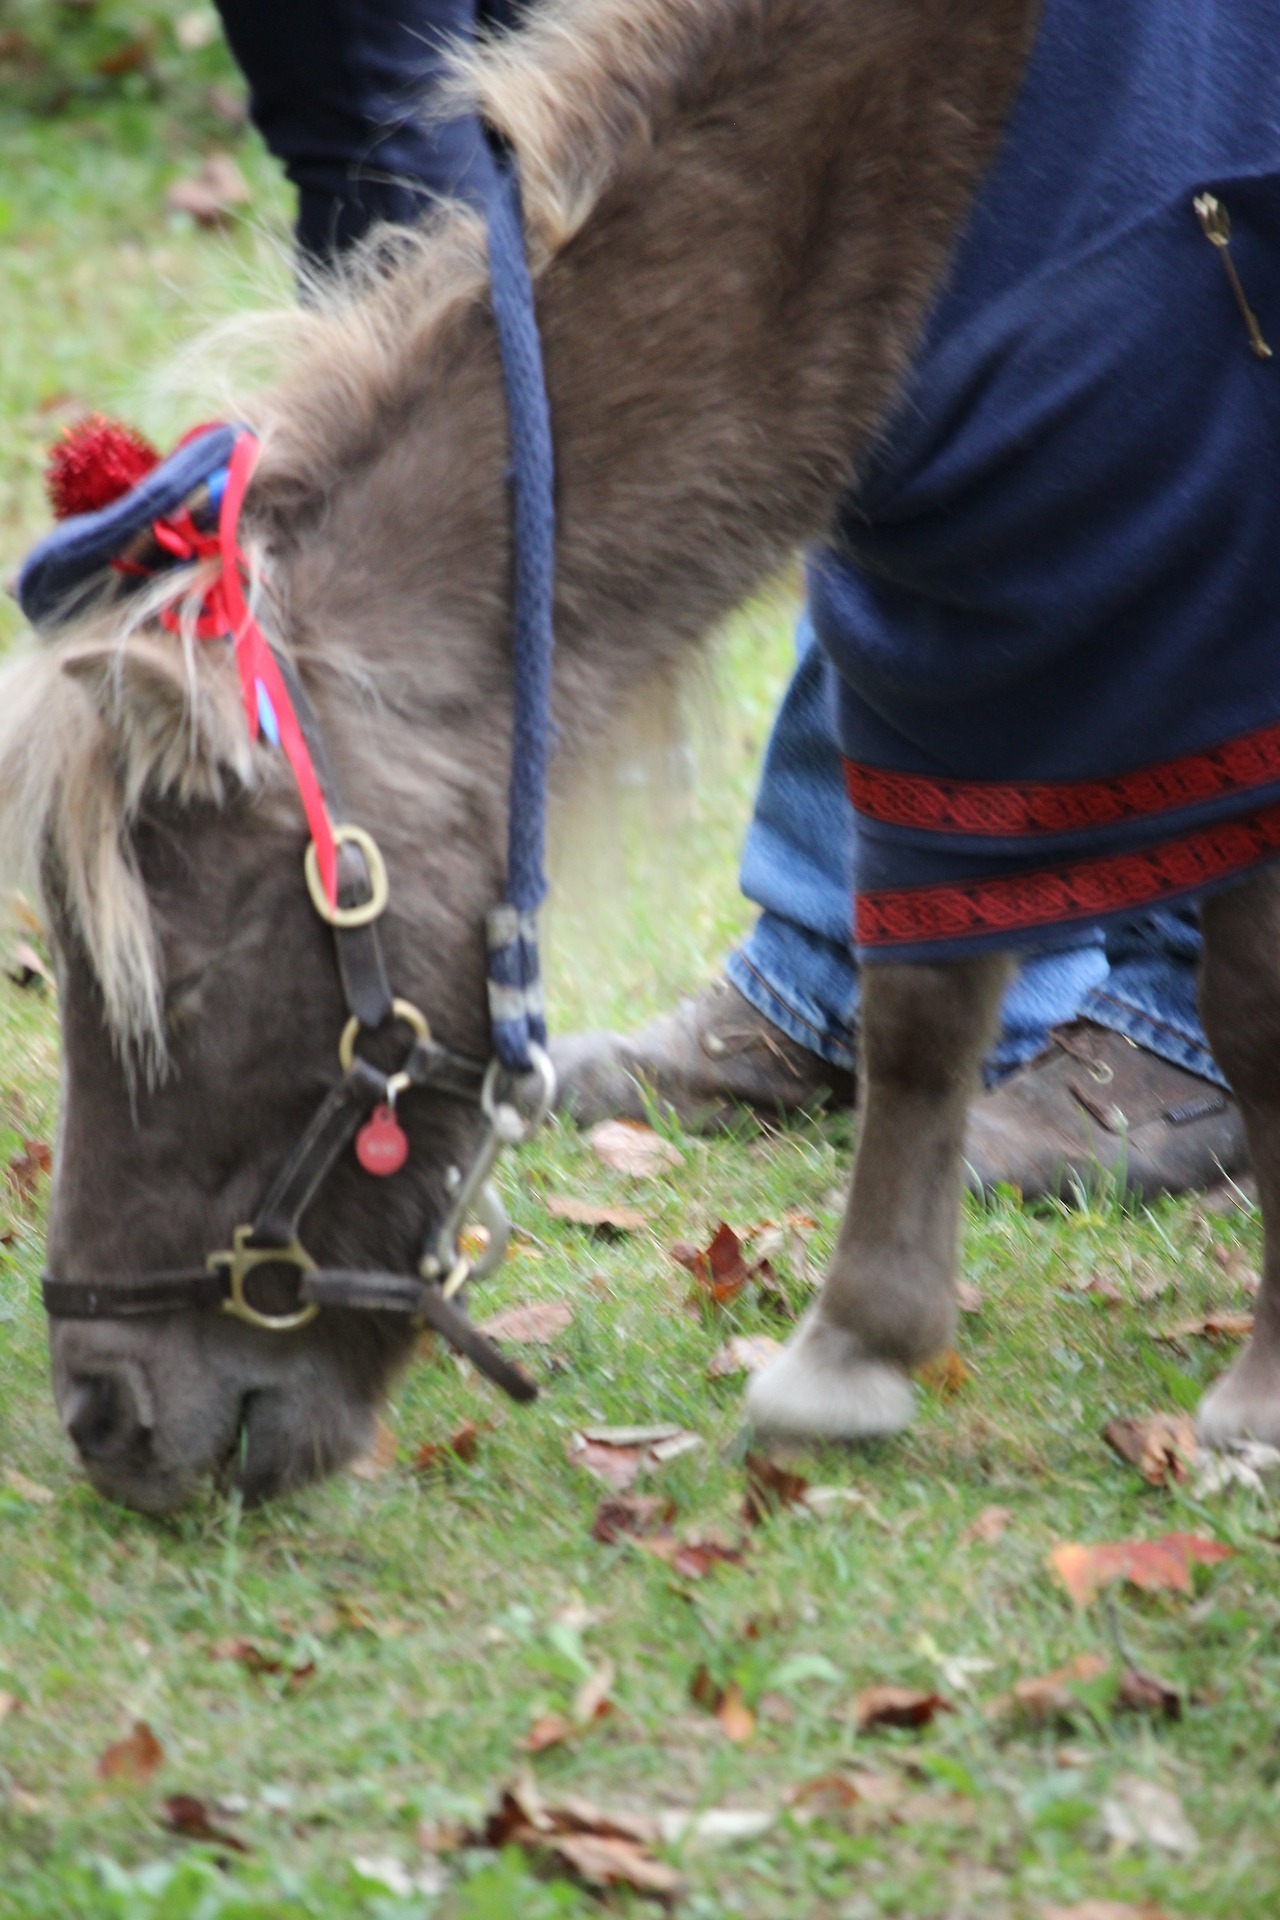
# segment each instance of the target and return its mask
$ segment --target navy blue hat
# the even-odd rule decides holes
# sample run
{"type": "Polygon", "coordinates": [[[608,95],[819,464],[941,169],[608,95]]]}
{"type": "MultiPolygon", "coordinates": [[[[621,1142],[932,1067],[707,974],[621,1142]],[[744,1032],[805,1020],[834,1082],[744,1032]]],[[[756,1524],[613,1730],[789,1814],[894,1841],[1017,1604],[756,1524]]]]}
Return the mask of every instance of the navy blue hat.
{"type": "MultiPolygon", "coordinates": [[[[108,583],[128,583],[131,576],[110,571],[112,566],[155,521],[176,514],[202,484],[208,490],[199,517],[208,526],[216,516],[239,428],[222,424],[198,433],[145,475],[129,492],[98,511],[73,516],[60,523],[30,552],[19,573],[17,595],[26,618],[37,628],[53,627],[85,611],[108,583]]],[[[158,548],[147,560],[169,564],[158,548]]]]}

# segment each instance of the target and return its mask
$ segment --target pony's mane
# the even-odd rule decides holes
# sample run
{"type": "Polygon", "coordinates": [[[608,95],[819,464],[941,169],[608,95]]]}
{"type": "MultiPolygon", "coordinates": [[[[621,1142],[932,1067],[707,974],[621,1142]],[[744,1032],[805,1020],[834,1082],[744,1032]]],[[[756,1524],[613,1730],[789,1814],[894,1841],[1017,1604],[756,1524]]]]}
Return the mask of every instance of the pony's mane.
{"type": "MultiPolygon", "coordinates": [[[[21,654],[0,674],[0,866],[57,912],[83,946],[100,984],[107,1020],[123,1051],[159,1065],[164,1054],[163,993],[152,915],[132,847],[132,830],[146,795],[221,799],[229,783],[252,780],[255,765],[224,651],[158,630],[153,616],[176,586],[160,581],[154,590],[106,605],[21,654]]],[[[256,484],[278,517],[327,495],[345,472],[372,458],[416,396],[460,319],[482,298],[488,284],[483,222],[473,211],[450,206],[412,230],[383,229],[330,281],[312,284],[301,304],[224,321],[184,359],[195,368],[204,404],[256,428],[263,448],[256,484]]],[[[735,17],[757,18],[771,0],[550,0],[528,27],[458,55],[445,106],[473,102],[518,154],[535,273],[569,242],[630,158],[656,139],[686,80],[735,17]]],[[[189,596],[201,583],[188,574],[179,589],[189,596]]]]}

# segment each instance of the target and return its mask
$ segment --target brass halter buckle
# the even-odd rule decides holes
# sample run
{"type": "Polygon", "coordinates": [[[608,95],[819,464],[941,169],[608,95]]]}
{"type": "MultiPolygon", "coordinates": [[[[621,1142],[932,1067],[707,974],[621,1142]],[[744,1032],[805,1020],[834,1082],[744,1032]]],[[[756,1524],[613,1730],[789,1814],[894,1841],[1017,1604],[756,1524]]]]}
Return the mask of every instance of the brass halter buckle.
{"type": "Polygon", "coordinates": [[[245,1280],[255,1269],[270,1265],[292,1265],[301,1275],[317,1271],[316,1263],[295,1238],[286,1246],[279,1248],[249,1246],[248,1241],[253,1229],[249,1224],[234,1229],[232,1250],[211,1254],[206,1262],[210,1270],[228,1269],[230,1274],[230,1297],[221,1304],[223,1311],[253,1327],[279,1332],[295,1330],[307,1325],[318,1315],[319,1307],[315,1302],[305,1302],[296,1309],[280,1314],[265,1313],[252,1305],[245,1293],[245,1280]]]}
{"type": "Polygon", "coordinates": [[[336,848],[348,843],[356,846],[364,857],[371,891],[369,899],[349,907],[330,904],[321,882],[315,841],[308,843],[304,860],[305,877],[312,903],[322,920],[338,930],[368,926],[379,918],[387,905],[389,894],[389,880],[383,856],[374,839],[364,828],[348,823],[333,826],[333,837],[336,848]]]}

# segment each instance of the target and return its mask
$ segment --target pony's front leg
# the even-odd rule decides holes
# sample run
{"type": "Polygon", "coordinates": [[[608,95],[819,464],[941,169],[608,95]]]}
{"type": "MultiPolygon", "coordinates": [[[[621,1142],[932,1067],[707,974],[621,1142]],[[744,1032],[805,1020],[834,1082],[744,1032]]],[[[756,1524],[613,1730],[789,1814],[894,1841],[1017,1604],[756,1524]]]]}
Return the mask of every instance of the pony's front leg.
{"type": "Polygon", "coordinates": [[[1264,1228],[1263,1270],[1252,1337],[1243,1353],[1205,1396],[1197,1416],[1201,1440],[1214,1447],[1249,1438],[1280,1446],[1280,870],[1268,869],[1202,905],[1205,950],[1200,989],[1202,1020],[1214,1054],[1239,1101],[1257,1183],[1264,1228]]]}
{"type": "Polygon", "coordinates": [[[780,1435],[853,1439],[896,1432],[908,1423],[915,1405],[909,1370],[945,1348],[955,1320],[955,1277],[965,1121],[980,1062],[994,1032],[1010,962],[1001,954],[946,964],[875,964],[862,973],[862,1125],[844,1219],[820,1296],[779,1357],[750,1384],[747,1413],[757,1430],[780,1435]]]}

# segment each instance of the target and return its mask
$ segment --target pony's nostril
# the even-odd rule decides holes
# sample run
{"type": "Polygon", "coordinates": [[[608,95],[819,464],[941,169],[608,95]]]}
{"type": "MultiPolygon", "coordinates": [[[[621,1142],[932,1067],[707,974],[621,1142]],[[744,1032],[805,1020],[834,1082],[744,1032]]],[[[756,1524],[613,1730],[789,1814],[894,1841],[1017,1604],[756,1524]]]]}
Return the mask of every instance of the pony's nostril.
{"type": "Polygon", "coordinates": [[[118,1460],[145,1448],[150,1436],[150,1424],[144,1421],[131,1381],[123,1374],[94,1374],[78,1376],[72,1382],[63,1407],[64,1426],[82,1456],[88,1460],[118,1460]]]}

